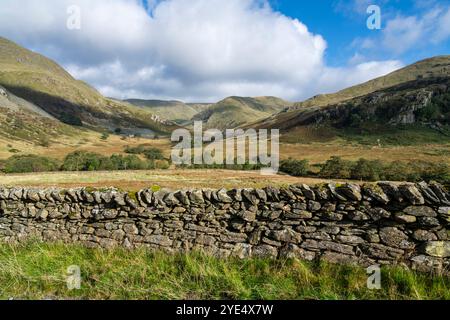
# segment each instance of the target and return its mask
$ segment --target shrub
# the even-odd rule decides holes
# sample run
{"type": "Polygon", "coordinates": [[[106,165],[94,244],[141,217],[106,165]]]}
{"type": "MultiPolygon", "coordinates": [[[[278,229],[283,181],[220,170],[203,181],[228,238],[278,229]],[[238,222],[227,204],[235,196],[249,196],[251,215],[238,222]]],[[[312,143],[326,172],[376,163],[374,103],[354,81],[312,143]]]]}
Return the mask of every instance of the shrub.
{"type": "Polygon", "coordinates": [[[127,153],[132,154],[142,154],[149,160],[164,160],[164,157],[162,152],[160,149],[152,147],[148,148],[144,145],[141,145],[133,147],[127,146],[124,151],[127,153]]]}
{"type": "Polygon", "coordinates": [[[148,161],[144,161],[139,158],[138,156],[134,155],[129,155],[125,156],[119,155],[112,155],[110,159],[114,164],[115,169],[113,170],[140,170],[147,169],[151,167],[151,165],[148,161]]]}
{"type": "Polygon", "coordinates": [[[94,153],[85,151],[76,151],[67,155],[64,161],[62,168],[63,170],[72,171],[92,171],[99,170],[103,167],[107,168],[110,164],[107,158],[99,154],[94,153]]]}
{"type": "Polygon", "coordinates": [[[105,141],[109,138],[109,134],[105,132],[105,133],[102,134],[100,138],[101,140],[105,141]]]}
{"type": "Polygon", "coordinates": [[[163,154],[161,150],[157,148],[151,148],[144,150],[143,154],[147,159],[152,160],[163,160],[164,158],[163,154]]]}
{"type": "Polygon", "coordinates": [[[361,158],[354,164],[352,166],[350,175],[352,179],[361,180],[372,181],[379,180],[382,176],[384,167],[382,162],[378,160],[369,160],[361,158]]]}
{"type": "Polygon", "coordinates": [[[130,154],[141,154],[145,151],[145,147],[144,145],[140,145],[135,147],[127,146],[125,147],[124,152],[130,154]]]}
{"type": "Polygon", "coordinates": [[[339,157],[334,156],[326,162],[322,167],[319,173],[319,177],[330,178],[335,178],[348,179],[351,177],[351,173],[352,165],[351,161],[344,160],[339,157]]]}
{"type": "Polygon", "coordinates": [[[295,176],[304,176],[308,174],[309,170],[309,161],[307,160],[297,160],[290,158],[286,160],[281,161],[280,166],[280,171],[281,171],[290,175],[295,176]]]}
{"type": "Polygon", "coordinates": [[[30,155],[15,155],[11,157],[4,162],[3,167],[4,172],[9,173],[16,173],[35,172],[56,171],[59,169],[59,165],[56,160],[45,157],[34,155],[28,154],[30,155]]]}

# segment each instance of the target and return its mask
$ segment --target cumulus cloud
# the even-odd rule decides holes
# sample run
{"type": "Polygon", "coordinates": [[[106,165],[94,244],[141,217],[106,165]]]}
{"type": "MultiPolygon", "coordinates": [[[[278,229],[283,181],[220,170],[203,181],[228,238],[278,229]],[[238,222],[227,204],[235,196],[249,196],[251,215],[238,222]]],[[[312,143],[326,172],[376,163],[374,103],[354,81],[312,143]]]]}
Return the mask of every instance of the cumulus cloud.
{"type": "Polygon", "coordinates": [[[374,61],[341,68],[329,68],[323,60],[327,45],[322,36],[313,33],[300,21],[275,12],[265,0],[172,0],[144,2],[139,0],[22,0],[3,0],[0,12],[0,34],[55,59],[69,70],[74,76],[90,83],[106,95],[121,98],[139,97],[144,98],[179,99],[187,101],[214,101],[230,95],[258,96],[263,95],[275,95],[291,100],[300,100],[315,94],[332,91],[385,74],[401,66],[399,61],[374,61]],[[81,10],[81,30],[70,30],[66,27],[68,6],[77,4],[81,10]]]}
{"type": "Polygon", "coordinates": [[[441,44],[450,38],[450,5],[436,4],[433,2],[426,2],[430,5],[427,7],[420,1],[422,10],[418,13],[414,15],[405,16],[397,13],[390,18],[386,20],[385,25],[381,33],[373,37],[359,38],[354,41],[353,45],[363,51],[372,50],[387,52],[396,55],[400,55],[414,48],[420,49],[441,44]]]}

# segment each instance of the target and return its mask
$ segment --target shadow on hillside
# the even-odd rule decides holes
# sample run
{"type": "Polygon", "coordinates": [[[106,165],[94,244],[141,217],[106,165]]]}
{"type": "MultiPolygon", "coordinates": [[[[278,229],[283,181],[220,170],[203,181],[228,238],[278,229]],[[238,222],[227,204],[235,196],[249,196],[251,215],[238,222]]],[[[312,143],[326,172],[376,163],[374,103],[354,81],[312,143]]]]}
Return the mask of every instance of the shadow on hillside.
{"type": "Polygon", "coordinates": [[[100,126],[112,129],[123,127],[147,129],[160,133],[162,131],[158,127],[145,117],[131,116],[129,114],[117,112],[116,114],[105,113],[109,110],[104,112],[95,110],[94,108],[83,104],[76,104],[59,97],[30,89],[25,87],[5,85],[1,84],[8,90],[15,95],[31,102],[59,120],[64,123],[75,126],[100,126]]]}

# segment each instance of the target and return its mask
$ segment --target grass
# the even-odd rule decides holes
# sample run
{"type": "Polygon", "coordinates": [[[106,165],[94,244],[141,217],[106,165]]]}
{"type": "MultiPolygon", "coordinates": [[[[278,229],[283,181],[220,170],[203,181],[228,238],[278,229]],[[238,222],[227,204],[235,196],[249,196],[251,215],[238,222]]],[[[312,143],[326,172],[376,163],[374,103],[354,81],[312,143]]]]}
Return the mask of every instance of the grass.
{"type": "Polygon", "coordinates": [[[149,147],[153,147],[162,149],[166,157],[170,156],[171,145],[170,140],[165,138],[157,139],[133,138],[124,138],[118,135],[111,134],[106,140],[101,140],[102,133],[86,129],[78,130],[78,135],[68,136],[57,136],[53,142],[48,148],[24,141],[13,139],[6,139],[0,136],[0,159],[6,159],[15,154],[33,154],[42,155],[62,160],[68,154],[77,150],[83,150],[107,155],[116,154],[125,154],[124,150],[126,146],[134,147],[143,144],[149,147]],[[11,147],[21,152],[10,153],[11,147]]]}
{"type": "MultiPolygon", "coordinates": [[[[76,187],[89,187],[100,188],[112,186],[129,191],[135,191],[155,185],[165,188],[175,189],[192,188],[234,188],[238,186],[241,188],[257,188],[270,185],[277,186],[284,186],[297,183],[316,184],[331,181],[330,179],[305,178],[301,177],[292,177],[287,175],[279,174],[271,176],[262,176],[259,171],[239,171],[215,169],[170,169],[165,170],[120,171],[68,172],[32,173],[20,174],[0,174],[1,184],[3,186],[53,187],[52,186],[65,188],[76,187]]],[[[346,181],[342,179],[336,179],[339,181],[346,181]]]]}
{"type": "Polygon", "coordinates": [[[4,244],[0,245],[0,299],[184,299],[374,299],[450,299],[450,278],[441,276],[422,274],[397,267],[382,267],[382,290],[369,290],[366,285],[367,277],[365,269],[360,267],[328,264],[324,263],[308,263],[297,260],[239,259],[218,259],[199,253],[172,255],[140,249],[130,251],[120,248],[108,250],[90,249],[75,245],[53,244],[34,242],[16,246],[4,244]],[[66,283],[67,268],[72,265],[80,266],[81,273],[81,289],[68,290],[66,283]]]}

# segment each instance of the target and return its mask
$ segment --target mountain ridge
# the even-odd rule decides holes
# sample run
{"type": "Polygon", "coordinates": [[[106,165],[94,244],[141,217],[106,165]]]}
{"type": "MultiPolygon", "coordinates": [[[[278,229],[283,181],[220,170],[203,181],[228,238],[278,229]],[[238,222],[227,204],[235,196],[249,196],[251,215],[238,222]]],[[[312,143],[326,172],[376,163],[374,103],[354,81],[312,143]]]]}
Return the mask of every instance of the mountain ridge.
{"type": "Polygon", "coordinates": [[[172,123],[156,119],[153,114],[137,108],[133,105],[104,97],[95,89],[84,82],[74,78],[55,62],[40,54],[31,51],[7,39],[0,37],[0,85],[15,95],[30,102],[64,123],[77,126],[83,126],[94,129],[113,131],[118,128],[143,129],[149,132],[168,133],[175,127],[172,123]]]}

